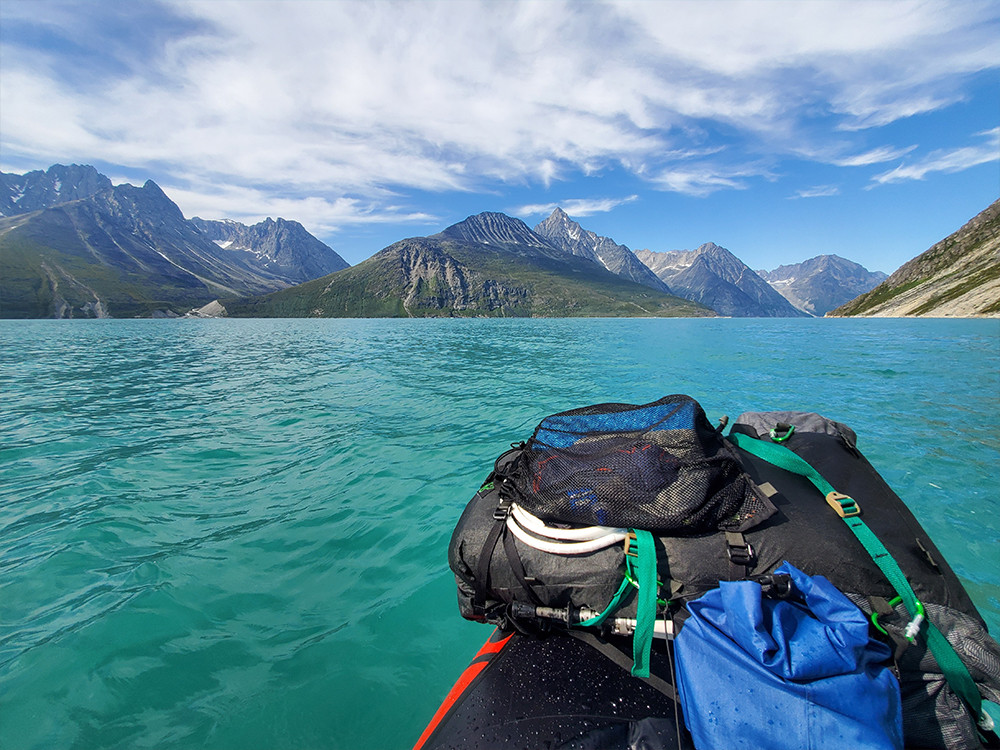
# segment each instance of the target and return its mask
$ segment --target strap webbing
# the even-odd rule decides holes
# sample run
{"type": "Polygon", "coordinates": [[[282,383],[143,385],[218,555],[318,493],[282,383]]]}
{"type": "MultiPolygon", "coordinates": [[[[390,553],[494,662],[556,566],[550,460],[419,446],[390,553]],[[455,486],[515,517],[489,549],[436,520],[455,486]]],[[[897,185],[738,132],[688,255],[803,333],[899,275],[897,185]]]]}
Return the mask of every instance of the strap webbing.
{"type": "MultiPolygon", "coordinates": [[[[978,689],[968,670],[944,635],[929,620],[925,620],[926,628],[925,637],[927,644],[952,690],[962,698],[978,721],[982,711],[982,700],[978,689]]],[[[911,618],[916,618],[923,609],[899,565],[875,534],[856,514],[843,519],[901,598],[911,618]]],[[[730,433],[728,438],[741,449],[777,467],[806,478],[825,496],[836,492],[832,485],[806,461],[783,445],[761,441],[741,433],[730,433]]],[[[843,505],[853,504],[852,498],[844,498],[848,503],[841,501],[843,505]]]]}
{"type": "Polygon", "coordinates": [[[516,579],[533,604],[537,606],[544,606],[543,602],[527,579],[525,568],[516,547],[512,534],[503,533],[503,546],[510,568],[516,579]]]}
{"type": "Polygon", "coordinates": [[[634,530],[636,538],[637,557],[635,567],[636,580],[638,584],[636,626],[633,636],[633,665],[631,673],[636,676],[645,678],[649,676],[650,655],[655,626],[657,605],[657,580],[655,544],[651,532],[643,530],[634,530]]]}
{"type": "Polygon", "coordinates": [[[489,570],[494,551],[499,540],[506,527],[502,520],[497,520],[491,528],[484,542],[475,571],[473,607],[483,607],[489,595],[489,570]]]}
{"type": "MultiPolygon", "coordinates": [[[[630,670],[633,664],[628,657],[612,645],[600,640],[589,632],[569,630],[568,634],[590,646],[601,653],[617,665],[626,670],[630,670]]],[[[669,682],[655,675],[643,678],[645,682],[675,702],[678,700],[674,686],[669,682]]]]}

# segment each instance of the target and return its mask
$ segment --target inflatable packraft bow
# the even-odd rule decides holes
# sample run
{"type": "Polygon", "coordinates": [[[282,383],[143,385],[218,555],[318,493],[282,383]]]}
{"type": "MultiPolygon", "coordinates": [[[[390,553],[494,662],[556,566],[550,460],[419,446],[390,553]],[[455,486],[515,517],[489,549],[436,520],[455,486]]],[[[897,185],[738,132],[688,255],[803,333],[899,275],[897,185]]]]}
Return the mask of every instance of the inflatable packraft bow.
{"type": "Polygon", "coordinates": [[[691,397],[674,395],[646,405],[604,404],[557,414],[542,420],[529,440],[502,454],[457,524],[448,552],[463,617],[498,626],[418,741],[417,748],[472,747],[624,748],[711,747],[884,747],[971,748],[1000,746],[982,701],[1000,702],[1000,651],[962,585],[919,523],[859,451],[853,430],[816,414],[793,412],[744,413],[724,437],[691,397]]]}

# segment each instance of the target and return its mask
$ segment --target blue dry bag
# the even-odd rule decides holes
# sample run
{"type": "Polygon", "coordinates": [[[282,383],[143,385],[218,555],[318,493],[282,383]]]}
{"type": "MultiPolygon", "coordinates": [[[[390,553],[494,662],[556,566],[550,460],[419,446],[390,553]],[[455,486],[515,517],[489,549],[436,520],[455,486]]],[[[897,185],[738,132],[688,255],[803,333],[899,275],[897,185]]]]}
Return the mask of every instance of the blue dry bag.
{"type": "Polygon", "coordinates": [[[868,637],[868,621],[860,610],[823,576],[810,577],[786,562],[775,573],[790,575],[793,590],[787,599],[772,599],[764,596],[760,584],[752,581],[726,582],[688,605],[689,615],[675,641],[677,681],[686,728],[691,732],[696,748],[822,749],[903,748],[901,701],[898,681],[884,663],[891,655],[889,647],[868,637]]]}

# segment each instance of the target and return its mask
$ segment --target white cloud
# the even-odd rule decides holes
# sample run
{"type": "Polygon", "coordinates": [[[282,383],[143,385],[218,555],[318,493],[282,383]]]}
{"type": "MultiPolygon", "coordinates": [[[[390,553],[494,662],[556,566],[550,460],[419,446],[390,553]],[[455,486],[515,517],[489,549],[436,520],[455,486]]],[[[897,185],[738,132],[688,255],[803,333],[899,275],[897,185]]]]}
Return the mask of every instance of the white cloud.
{"type": "Polygon", "coordinates": [[[173,185],[160,185],[188,218],[196,216],[207,219],[233,219],[250,225],[269,218],[286,218],[301,222],[313,235],[329,235],[346,226],[379,223],[394,223],[437,224],[441,218],[427,213],[409,210],[403,207],[344,196],[333,199],[318,197],[282,197],[277,190],[229,186],[206,192],[173,185]]]}
{"type": "Polygon", "coordinates": [[[696,164],[691,166],[679,167],[668,167],[656,175],[650,176],[649,181],[656,189],[702,197],[723,189],[734,189],[741,190],[749,187],[748,178],[760,177],[773,180],[773,176],[766,168],[758,166],[714,164],[696,164]]]}
{"type": "Polygon", "coordinates": [[[793,199],[802,198],[830,197],[840,194],[840,189],[836,186],[827,186],[816,186],[797,191],[795,195],[789,197],[793,199]]]}
{"type": "Polygon", "coordinates": [[[715,2],[708,7],[700,0],[683,0],[666,3],[652,3],[641,0],[623,0],[612,3],[620,12],[646,31],[657,45],[693,66],[728,76],[742,78],[773,70],[809,64],[826,56],[880,55],[912,44],[912,39],[937,36],[961,25],[961,14],[950,13],[945,3],[930,4],[913,0],[905,2],[846,3],[835,0],[813,0],[807,3],[789,3],[782,0],[756,0],[752,2],[715,2]]]}
{"type": "MultiPolygon", "coordinates": [[[[89,51],[78,59],[61,57],[53,48],[30,47],[8,33],[0,84],[0,142],[8,160],[94,161],[148,169],[188,191],[189,204],[270,216],[284,199],[331,226],[398,215],[399,191],[482,191],[499,182],[550,185],[580,172],[592,176],[619,165],[665,190],[697,195],[747,187],[786,154],[804,153],[804,141],[819,138],[818,154],[851,153],[854,132],[945,106],[962,96],[962,75],[999,66],[995,8],[988,2],[870,2],[593,2],[258,2],[179,0],[169,5],[127,6],[165,16],[148,39],[149,23],[111,37],[90,3],[66,4],[42,20],[23,3],[2,3],[3,14],[19,23],[41,23],[89,51]],[[87,35],[73,31],[82,19],[88,19],[87,35]],[[697,159],[716,155],[711,166],[697,159]],[[827,144],[835,130],[838,146],[827,144]]],[[[899,158],[905,151],[887,145],[852,157],[819,157],[837,166],[859,166],[899,158]]]]}
{"type": "Polygon", "coordinates": [[[623,0],[614,6],[641,30],[649,42],[635,53],[647,57],[665,78],[679,75],[701,84],[704,112],[682,106],[676,98],[679,92],[692,99],[697,94],[677,87],[673,79],[659,96],[666,107],[683,114],[731,120],[763,137],[777,130],[777,141],[787,140],[785,128],[793,125],[792,133],[819,108],[841,116],[840,130],[856,130],[880,126],[917,114],[938,110],[964,98],[963,88],[955,83],[962,76],[996,68],[1000,59],[997,7],[986,0],[965,3],[920,1],[846,2],[827,0],[793,3],[780,0],[705,3],[694,0],[660,3],[623,0]]]}
{"type": "Polygon", "coordinates": [[[849,167],[865,166],[895,160],[914,150],[917,146],[911,146],[903,148],[884,146],[857,155],[832,159],[830,162],[838,166],[849,167]]]}
{"type": "Polygon", "coordinates": [[[914,163],[901,165],[892,170],[879,174],[872,178],[874,184],[885,184],[913,180],[922,180],[929,174],[934,172],[953,173],[991,162],[1000,162],[1000,127],[976,135],[986,139],[986,143],[952,149],[944,149],[933,151],[924,158],[914,163]]]}
{"type": "Polygon", "coordinates": [[[638,199],[638,195],[632,195],[621,198],[587,199],[567,199],[563,201],[539,204],[530,204],[513,209],[512,213],[517,216],[523,216],[548,215],[558,207],[563,209],[567,214],[573,217],[584,217],[596,214],[609,212],[618,206],[632,202],[638,199]]]}

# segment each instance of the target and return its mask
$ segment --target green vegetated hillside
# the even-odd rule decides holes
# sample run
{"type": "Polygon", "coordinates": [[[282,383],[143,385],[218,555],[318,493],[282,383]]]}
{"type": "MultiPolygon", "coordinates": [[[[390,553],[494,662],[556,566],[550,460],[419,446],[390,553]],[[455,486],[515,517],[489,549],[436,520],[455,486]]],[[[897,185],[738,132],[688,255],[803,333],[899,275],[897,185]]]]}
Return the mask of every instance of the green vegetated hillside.
{"type": "Polygon", "coordinates": [[[137,263],[126,248],[112,241],[107,233],[80,226],[83,217],[61,207],[0,220],[0,309],[4,318],[147,316],[158,311],[182,311],[221,295],[232,294],[230,288],[183,273],[163,258],[160,263],[137,263]],[[110,256],[121,262],[103,262],[110,256]]]}
{"type": "Polygon", "coordinates": [[[179,207],[151,180],[140,187],[124,184],[117,186],[91,166],[54,165],[47,170],[15,175],[0,172],[0,318],[180,316],[218,298],[271,292],[348,266],[335,251],[308,233],[299,223],[279,218],[248,227],[237,222],[215,222],[185,219],[179,207]]]}
{"type": "Polygon", "coordinates": [[[991,316],[1000,315],[1000,201],[999,199],[957,231],[902,266],[879,286],[830,312],[829,316],[857,316],[894,317],[899,316],[954,317],[991,316]]]}
{"type": "Polygon", "coordinates": [[[554,252],[537,252],[520,244],[486,245],[436,236],[399,241],[356,266],[304,284],[264,296],[222,302],[230,315],[248,317],[427,317],[460,316],[534,317],[597,316],[709,316],[715,313],[702,306],[618,277],[587,259],[554,252]]]}

